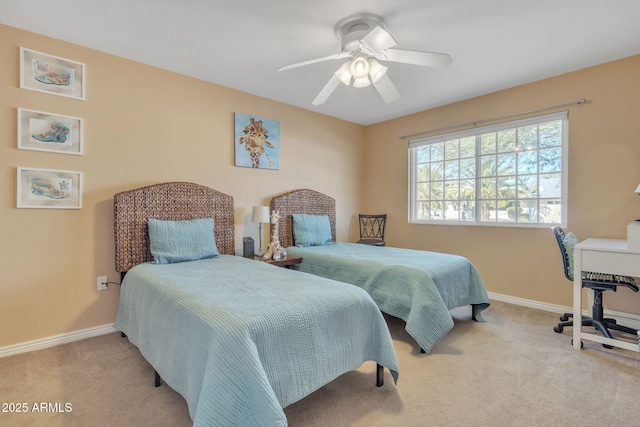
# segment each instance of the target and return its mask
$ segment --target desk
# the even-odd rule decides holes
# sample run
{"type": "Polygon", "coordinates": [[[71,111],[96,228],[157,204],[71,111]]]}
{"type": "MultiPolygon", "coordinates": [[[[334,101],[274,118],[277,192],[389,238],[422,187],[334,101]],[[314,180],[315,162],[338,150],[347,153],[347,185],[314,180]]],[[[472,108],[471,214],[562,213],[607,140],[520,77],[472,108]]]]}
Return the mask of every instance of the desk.
{"type": "MultiPolygon", "coordinates": [[[[630,276],[640,277],[640,249],[628,249],[626,240],[617,239],[590,238],[574,246],[574,275],[573,314],[574,325],[582,325],[582,285],[581,281],[582,271],[589,271],[630,276]]],[[[573,347],[581,349],[581,339],[584,339],[631,350],[640,353],[640,345],[607,338],[601,335],[582,332],[580,326],[573,326],[573,347]]]]}

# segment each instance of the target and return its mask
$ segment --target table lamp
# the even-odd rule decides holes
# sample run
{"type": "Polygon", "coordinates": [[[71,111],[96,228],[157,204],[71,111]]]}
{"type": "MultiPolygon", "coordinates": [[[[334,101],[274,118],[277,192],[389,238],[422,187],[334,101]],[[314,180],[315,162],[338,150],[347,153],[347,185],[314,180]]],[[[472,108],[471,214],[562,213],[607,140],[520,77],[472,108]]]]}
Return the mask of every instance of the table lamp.
{"type": "Polygon", "coordinates": [[[263,256],[264,254],[262,242],[262,223],[270,223],[269,206],[254,206],[252,214],[252,222],[259,223],[259,245],[258,256],[263,256]]]}

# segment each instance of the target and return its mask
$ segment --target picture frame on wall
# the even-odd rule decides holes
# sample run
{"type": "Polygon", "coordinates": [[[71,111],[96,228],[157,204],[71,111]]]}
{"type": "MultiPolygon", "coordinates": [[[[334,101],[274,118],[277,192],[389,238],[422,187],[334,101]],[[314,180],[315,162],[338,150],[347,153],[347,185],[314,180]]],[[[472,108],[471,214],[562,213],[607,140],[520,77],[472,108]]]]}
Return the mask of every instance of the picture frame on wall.
{"type": "Polygon", "coordinates": [[[61,209],[82,209],[82,172],[58,170],[53,170],[19,167],[17,169],[17,208],[38,208],[61,209]]]}
{"type": "Polygon", "coordinates": [[[20,87],[24,89],[77,99],[80,100],[85,100],[85,65],[79,62],[64,58],[59,57],[22,47],[20,47],[20,87]]]}
{"type": "Polygon", "coordinates": [[[33,110],[18,108],[18,149],[52,152],[66,154],[83,155],[83,122],[82,118],[75,117],[33,110]]]}
{"type": "Polygon", "coordinates": [[[280,165],[280,122],[273,120],[236,112],[234,115],[234,128],[235,166],[241,167],[278,170],[280,165]]]}

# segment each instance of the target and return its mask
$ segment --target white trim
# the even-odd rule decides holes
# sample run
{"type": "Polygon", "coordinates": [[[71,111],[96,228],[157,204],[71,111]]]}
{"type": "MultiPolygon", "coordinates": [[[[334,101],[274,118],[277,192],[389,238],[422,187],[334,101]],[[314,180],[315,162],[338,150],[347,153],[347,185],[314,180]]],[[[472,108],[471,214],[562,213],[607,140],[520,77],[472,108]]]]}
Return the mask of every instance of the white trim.
{"type": "MultiPolygon", "coordinates": [[[[456,132],[448,133],[410,140],[408,145],[409,155],[409,197],[408,201],[409,223],[414,224],[458,226],[462,225],[537,228],[547,228],[557,223],[566,228],[567,217],[568,171],[569,136],[568,110],[554,113],[479,127],[475,127],[456,132]],[[496,203],[506,201],[497,194],[491,198],[483,199],[480,193],[482,174],[482,163],[485,156],[494,158],[498,169],[499,154],[507,154],[513,157],[514,166],[518,162],[517,157],[518,147],[514,147],[509,151],[482,154],[481,144],[482,135],[486,133],[494,134],[504,130],[514,130],[524,126],[545,124],[544,123],[560,121],[561,129],[561,171],[542,171],[540,153],[546,148],[556,148],[556,146],[545,147],[537,145],[532,152],[536,153],[536,172],[515,170],[504,177],[511,177],[517,181],[524,177],[535,177],[538,190],[535,195],[531,194],[526,198],[518,192],[508,200],[535,202],[535,206],[540,210],[544,201],[560,200],[560,217],[557,222],[547,222],[538,214],[535,221],[521,222],[517,217],[510,221],[500,221],[498,217],[491,221],[481,219],[481,200],[496,203]],[[432,199],[428,197],[424,202],[441,204],[446,209],[448,201],[458,205],[466,200],[474,204],[475,213],[472,219],[466,220],[458,215],[457,220],[446,218],[445,212],[442,212],[442,218],[436,219],[429,214],[427,219],[417,218],[419,160],[418,149],[433,144],[440,144],[464,138],[473,138],[475,149],[472,157],[470,152],[463,157],[461,145],[457,154],[448,160],[445,152],[442,159],[434,160],[430,155],[426,162],[430,169],[435,164],[442,164],[441,177],[432,181],[433,175],[424,179],[431,189],[436,181],[442,185],[442,199],[432,199]],[[459,170],[456,178],[451,177],[447,181],[445,160],[468,161],[475,159],[475,176],[463,177],[459,170]],[[471,181],[476,179],[472,197],[465,200],[461,192],[453,199],[447,199],[445,183],[456,183],[459,187],[463,181],[471,181]],[[541,178],[552,173],[560,175],[560,196],[540,195],[541,178]]],[[[502,177],[499,171],[488,177],[494,179],[502,177]]],[[[540,133],[537,133],[537,142],[540,142],[540,133]]],[[[459,163],[458,170],[464,168],[459,163]]],[[[458,210],[463,209],[459,205],[458,210]]]]}
{"type": "Polygon", "coordinates": [[[118,331],[113,327],[113,323],[105,325],[99,326],[43,338],[3,347],[0,347],[0,358],[6,357],[22,353],[43,349],[84,339],[111,333],[118,331]]]}
{"type": "MultiPolygon", "coordinates": [[[[539,310],[561,314],[573,312],[573,307],[557,305],[531,300],[500,294],[488,292],[490,299],[539,310]]],[[[605,309],[604,311],[604,315],[615,319],[620,323],[631,328],[640,330],[640,315],[605,309]]],[[[583,315],[587,317],[590,313],[583,309],[583,315]]]]}
{"type": "MultiPolygon", "coordinates": [[[[113,323],[105,325],[53,336],[8,346],[0,347],[0,358],[47,348],[80,340],[116,332],[119,331],[113,327],[113,323]]],[[[488,292],[489,299],[544,311],[562,314],[566,312],[572,312],[572,307],[557,305],[500,294],[496,293],[488,292]]],[[[610,310],[604,310],[606,316],[616,318],[620,323],[635,329],[640,329],[640,315],[610,310]]],[[[589,314],[584,310],[584,315],[589,314]]]]}

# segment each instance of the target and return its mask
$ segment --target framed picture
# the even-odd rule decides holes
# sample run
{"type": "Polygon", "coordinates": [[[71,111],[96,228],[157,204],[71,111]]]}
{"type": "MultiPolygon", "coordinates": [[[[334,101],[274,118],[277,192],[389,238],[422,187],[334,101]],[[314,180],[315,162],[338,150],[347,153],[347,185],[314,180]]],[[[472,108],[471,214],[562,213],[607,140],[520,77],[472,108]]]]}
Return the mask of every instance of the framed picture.
{"type": "Polygon", "coordinates": [[[20,50],[20,88],[27,89],[81,100],[85,100],[85,64],[67,59],[58,57],[21,47],[20,50]]]}
{"type": "Polygon", "coordinates": [[[278,170],[280,159],[280,122],[240,113],[235,113],[234,118],[235,132],[234,136],[235,158],[235,166],[253,168],[278,170]]]}
{"type": "Polygon", "coordinates": [[[17,208],[47,208],[70,209],[82,209],[82,173],[73,171],[51,170],[17,167],[17,208]]]}
{"type": "Polygon", "coordinates": [[[83,155],[82,132],[82,119],[75,117],[59,115],[51,113],[18,108],[18,149],[33,150],[79,155],[83,155]]]}

